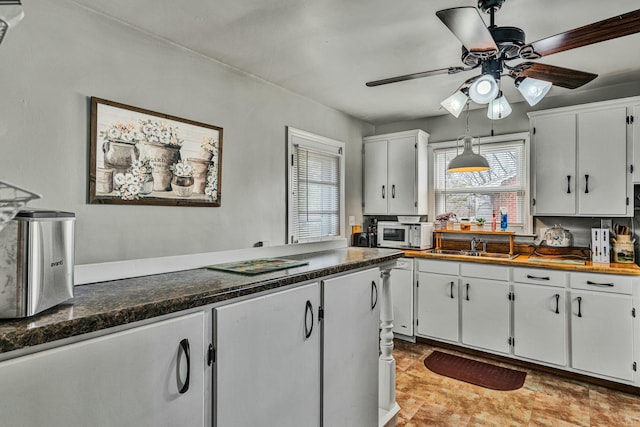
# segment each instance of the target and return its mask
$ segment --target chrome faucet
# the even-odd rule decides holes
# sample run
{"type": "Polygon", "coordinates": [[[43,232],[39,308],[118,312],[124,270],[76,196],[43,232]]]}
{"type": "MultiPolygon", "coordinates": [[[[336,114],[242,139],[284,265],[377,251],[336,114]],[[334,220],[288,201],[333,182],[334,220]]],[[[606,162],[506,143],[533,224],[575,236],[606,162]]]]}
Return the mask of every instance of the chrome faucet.
{"type": "Polygon", "coordinates": [[[482,252],[486,252],[487,246],[487,245],[486,241],[476,239],[474,236],[473,239],[471,241],[471,251],[474,252],[478,251],[478,244],[481,244],[482,246],[482,252]]]}

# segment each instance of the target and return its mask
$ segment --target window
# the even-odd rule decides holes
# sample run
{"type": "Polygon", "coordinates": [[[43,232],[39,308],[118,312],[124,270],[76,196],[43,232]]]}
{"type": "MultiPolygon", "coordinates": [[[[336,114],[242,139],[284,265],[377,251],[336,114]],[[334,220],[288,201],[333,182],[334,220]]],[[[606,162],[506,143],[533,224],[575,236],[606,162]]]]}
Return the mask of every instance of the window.
{"type": "MultiPolygon", "coordinates": [[[[458,173],[450,173],[446,171],[448,163],[463,149],[454,147],[434,149],[435,173],[434,177],[435,209],[436,216],[446,212],[454,212],[458,218],[483,218],[490,222],[494,211],[498,217],[501,206],[507,208],[509,228],[527,232],[529,228],[527,163],[528,149],[527,136],[517,140],[512,136],[505,140],[498,142],[482,142],[480,152],[487,160],[490,167],[489,171],[458,173]]],[[[491,140],[504,139],[504,137],[495,137],[491,140]]]]}
{"type": "Polygon", "coordinates": [[[288,243],[302,243],[338,239],[344,235],[344,147],[344,143],[319,136],[293,128],[288,127],[288,159],[289,163],[288,190],[288,243]]]}

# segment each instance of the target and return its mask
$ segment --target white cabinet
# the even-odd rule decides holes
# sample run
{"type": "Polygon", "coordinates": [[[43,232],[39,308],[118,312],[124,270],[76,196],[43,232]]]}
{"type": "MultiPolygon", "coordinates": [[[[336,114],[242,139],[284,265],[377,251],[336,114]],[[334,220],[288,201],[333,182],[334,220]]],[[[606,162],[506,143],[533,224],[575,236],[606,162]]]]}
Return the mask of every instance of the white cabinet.
{"type": "Polygon", "coordinates": [[[571,333],[572,367],[582,371],[632,382],[634,374],[633,367],[634,363],[633,338],[634,334],[633,301],[631,294],[632,278],[625,276],[571,273],[571,333]],[[596,291],[586,289],[598,289],[596,291]]]}
{"type": "Polygon", "coordinates": [[[414,333],[414,298],[413,259],[405,258],[397,259],[396,268],[391,269],[390,279],[390,283],[393,306],[393,313],[394,317],[393,324],[393,329],[394,335],[397,334],[408,337],[413,337],[414,333]]]}
{"type": "MultiPolygon", "coordinates": [[[[323,382],[323,426],[328,427],[352,426],[357,427],[378,426],[378,368],[381,284],[380,283],[380,270],[376,268],[328,279],[323,281],[323,382]]],[[[307,413],[306,418],[297,418],[297,425],[312,425],[311,419],[307,413]]],[[[285,401],[290,406],[292,401],[285,401]]],[[[283,425],[277,423],[268,425],[283,425]]]]}
{"type": "Polygon", "coordinates": [[[461,277],[461,292],[462,334],[461,339],[464,344],[500,353],[509,353],[510,323],[509,282],[490,279],[483,279],[472,277],[461,277]]]}
{"type": "Polygon", "coordinates": [[[252,427],[260,425],[299,426],[302,420],[309,426],[320,425],[320,348],[321,338],[318,311],[320,304],[320,287],[317,282],[307,285],[215,308],[214,313],[216,359],[214,374],[214,426],[252,427]]]}
{"type": "Polygon", "coordinates": [[[419,259],[416,261],[417,287],[417,319],[416,334],[425,337],[454,342],[459,342],[459,262],[419,259]]]}
{"type": "Polygon", "coordinates": [[[633,175],[632,179],[633,183],[640,183],[640,100],[638,100],[629,108],[628,115],[628,124],[631,129],[631,136],[633,152],[633,175]]]}
{"type": "Polygon", "coordinates": [[[364,215],[386,215],[427,214],[427,146],[428,134],[420,130],[416,130],[368,137],[363,139],[364,199],[364,215]]]}
{"type": "Polygon", "coordinates": [[[205,387],[205,372],[209,372],[204,359],[204,313],[196,313],[40,352],[0,363],[0,383],[5,385],[0,393],[0,424],[10,426],[179,426],[205,426],[205,404],[210,398],[205,387]]]}
{"type": "Polygon", "coordinates": [[[627,216],[633,215],[628,198],[631,191],[629,168],[629,155],[630,151],[627,134],[627,105],[618,101],[530,113],[532,131],[533,211],[534,215],[627,216]]]}
{"type": "Polygon", "coordinates": [[[567,347],[568,323],[566,290],[567,280],[567,273],[555,270],[520,268],[513,268],[513,284],[513,347],[514,355],[536,361],[563,366],[567,366],[567,347]]]}

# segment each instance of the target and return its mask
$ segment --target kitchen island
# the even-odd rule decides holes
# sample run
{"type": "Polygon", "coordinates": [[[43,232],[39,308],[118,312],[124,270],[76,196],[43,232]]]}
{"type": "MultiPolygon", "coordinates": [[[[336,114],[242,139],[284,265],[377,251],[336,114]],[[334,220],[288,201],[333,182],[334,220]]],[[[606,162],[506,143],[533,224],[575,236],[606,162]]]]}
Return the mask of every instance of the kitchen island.
{"type": "Polygon", "coordinates": [[[204,268],[77,286],[74,299],[31,318],[0,322],[0,380],[13,386],[0,395],[0,413],[13,425],[131,425],[134,419],[137,425],[255,425],[256,419],[281,425],[299,425],[301,412],[312,425],[327,425],[331,415],[353,420],[352,425],[391,425],[399,408],[395,402],[395,362],[391,355],[392,345],[389,270],[403,253],[394,249],[343,248],[286,257],[309,264],[276,272],[247,276],[204,268]],[[245,395],[246,403],[228,398],[245,395]],[[27,393],[32,397],[26,401],[19,398],[27,393]],[[37,411],[28,409],[36,401],[37,411]],[[350,377],[343,372],[359,373],[350,377]]]}

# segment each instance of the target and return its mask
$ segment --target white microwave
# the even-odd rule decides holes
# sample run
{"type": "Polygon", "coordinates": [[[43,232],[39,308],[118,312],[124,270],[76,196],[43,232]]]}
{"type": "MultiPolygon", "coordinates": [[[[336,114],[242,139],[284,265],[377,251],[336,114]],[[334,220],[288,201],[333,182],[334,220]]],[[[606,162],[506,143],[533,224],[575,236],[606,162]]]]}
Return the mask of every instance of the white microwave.
{"type": "Polygon", "coordinates": [[[432,248],[433,244],[433,223],[422,222],[416,223],[408,223],[379,221],[377,224],[377,246],[380,247],[423,250],[424,249],[432,248]]]}

